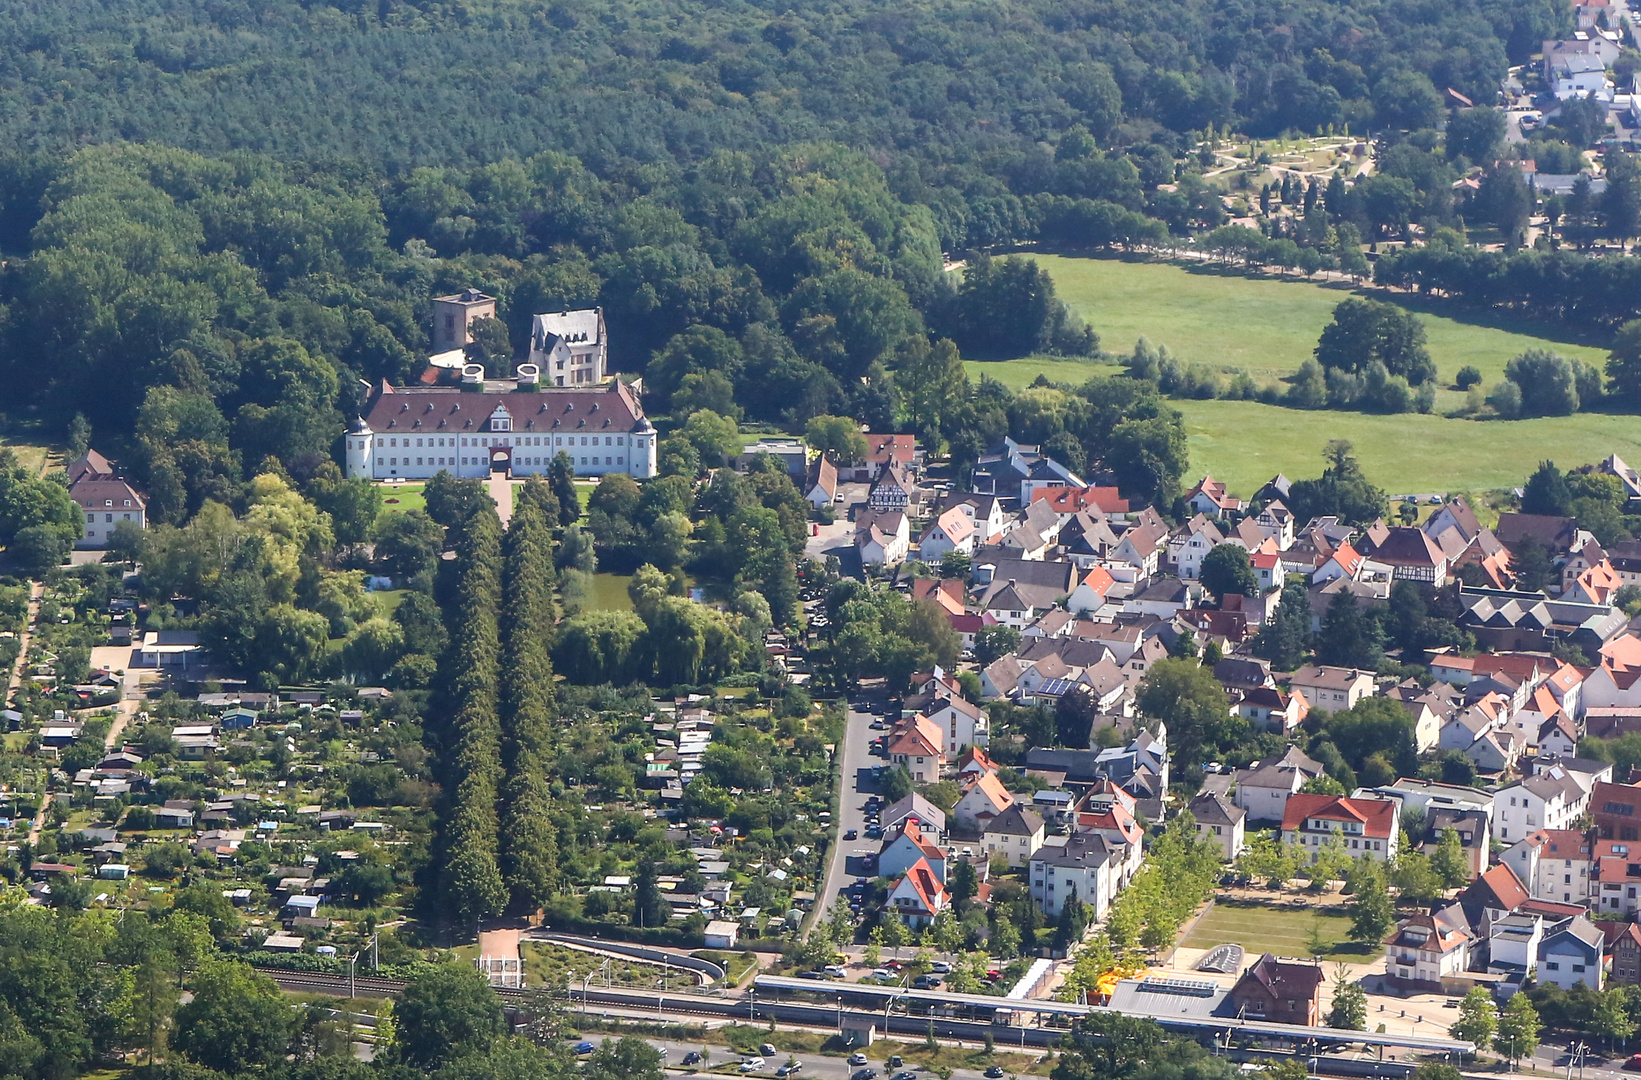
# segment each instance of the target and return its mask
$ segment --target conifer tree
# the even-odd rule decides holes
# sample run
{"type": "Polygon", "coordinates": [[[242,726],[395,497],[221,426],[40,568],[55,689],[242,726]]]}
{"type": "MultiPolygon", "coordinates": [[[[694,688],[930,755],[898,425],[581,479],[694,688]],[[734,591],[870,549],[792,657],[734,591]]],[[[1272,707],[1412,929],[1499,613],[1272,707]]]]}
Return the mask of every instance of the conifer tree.
{"type": "Polygon", "coordinates": [[[496,803],[501,779],[501,730],[498,709],[499,637],[497,613],[500,600],[500,526],[493,506],[487,502],[467,517],[457,542],[458,574],[455,620],[450,654],[453,751],[445,772],[456,781],[444,838],[444,867],[440,890],[448,910],[465,922],[494,914],[505,906],[506,894],[499,866],[499,828],[496,803]]]}
{"type": "Polygon", "coordinates": [[[514,906],[527,909],[538,907],[553,894],[557,876],[557,838],[549,815],[550,799],[547,777],[556,704],[552,668],[546,641],[554,620],[552,539],[546,520],[534,500],[518,507],[505,539],[502,690],[503,754],[506,776],[503,791],[501,849],[503,875],[514,906]]]}

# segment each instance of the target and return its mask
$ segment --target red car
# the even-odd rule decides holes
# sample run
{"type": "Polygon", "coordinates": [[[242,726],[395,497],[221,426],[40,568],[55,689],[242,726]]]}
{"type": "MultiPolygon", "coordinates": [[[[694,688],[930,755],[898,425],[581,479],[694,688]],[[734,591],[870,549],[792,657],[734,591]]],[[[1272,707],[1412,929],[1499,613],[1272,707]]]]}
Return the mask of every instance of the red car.
{"type": "Polygon", "coordinates": [[[1630,1057],[1625,1063],[1622,1069],[1629,1070],[1641,1070],[1641,1052],[1630,1057]]]}

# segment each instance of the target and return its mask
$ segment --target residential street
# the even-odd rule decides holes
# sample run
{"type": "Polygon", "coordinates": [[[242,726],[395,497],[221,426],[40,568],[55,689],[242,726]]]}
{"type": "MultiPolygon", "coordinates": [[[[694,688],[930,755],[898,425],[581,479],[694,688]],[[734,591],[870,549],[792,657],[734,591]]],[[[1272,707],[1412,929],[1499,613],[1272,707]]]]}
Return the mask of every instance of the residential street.
{"type": "Polygon", "coordinates": [[[867,876],[861,858],[874,850],[876,845],[864,839],[865,826],[864,801],[876,788],[870,769],[878,761],[869,754],[870,743],[878,733],[869,726],[877,717],[858,708],[867,700],[857,695],[850,702],[844,743],[841,749],[839,810],[835,824],[837,838],[822,889],[816,896],[816,917],[810,921],[810,928],[826,919],[840,889],[845,888],[855,876],[867,876]],[[842,839],[852,830],[857,834],[855,840],[842,839]]]}

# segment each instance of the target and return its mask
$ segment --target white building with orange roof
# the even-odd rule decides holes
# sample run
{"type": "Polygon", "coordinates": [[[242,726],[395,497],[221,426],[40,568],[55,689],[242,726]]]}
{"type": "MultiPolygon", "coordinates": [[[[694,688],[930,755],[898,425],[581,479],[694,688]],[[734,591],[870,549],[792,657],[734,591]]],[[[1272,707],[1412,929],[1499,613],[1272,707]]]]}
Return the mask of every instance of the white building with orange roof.
{"type": "Polygon", "coordinates": [[[1185,497],[1185,502],[1195,511],[1216,518],[1222,518],[1231,513],[1240,513],[1247,507],[1243,501],[1229,494],[1225,484],[1206,475],[1185,497]]]}
{"type": "Polygon", "coordinates": [[[1098,565],[1091,567],[1083,574],[1067,598],[1065,610],[1070,613],[1089,612],[1097,612],[1104,604],[1107,596],[1115,584],[1115,579],[1105,567],[1098,565]]]}
{"type": "Polygon", "coordinates": [[[1623,584],[1609,561],[1604,558],[1579,574],[1564,592],[1561,599],[1590,604],[1610,605],[1614,596],[1623,584]]]}
{"type": "Polygon", "coordinates": [[[1127,884],[1139,870],[1143,856],[1142,845],[1143,831],[1134,815],[1134,801],[1124,792],[1118,791],[1107,801],[1078,811],[1073,829],[1074,834],[1092,833],[1101,836],[1111,845],[1114,853],[1114,888],[1119,890],[1127,884]]]}
{"type": "Polygon", "coordinates": [[[912,594],[914,600],[926,599],[934,603],[949,615],[965,613],[966,609],[962,582],[955,579],[942,579],[918,578],[913,581],[912,594]]]}
{"type": "Polygon", "coordinates": [[[934,563],[942,559],[946,553],[954,550],[964,554],[972,554],[978,537],[978,531],[974,518],[955,506],[943,511],[927,525],[919,539],[920,558],[925,562],[934,563]]]}
{"type": "Polygon", "coordinates": [[[950,906],[950,898],[944,886],[936,877],[928,862],[920,859],[890,889],[886,904],[908,927],[915,929],[929,926],[939,914],[950,906]]]}
{"type": "Polygon", "coordinates": [[[971,745],[958,758],[955,766],[960,782],[968,777],[997,772],[997,765],[987,754],[984,749],[971,745]]]}
{"type": "Polygon", "coordinates": [[[1082,487],[1067,485],[1045,485],[1034,488],[1031,493],[1031,502],[1046,502],[1056,514],[1066,517],[1082,512],[1091,512],[1110,521],[1126,521],[1130,511],[1128,500],[1121,497],[1118,488],[1090,485],[1082,487]]]}
{"type": "Polygon", "coordinates": [[[983,773],[975,777],[968,783],[953,809],[953,820],[957,827],[965,832],[977,835],[983,831],[987,824],[1014,804],[1016,800],[1000,781],[995,773],[983,773]]]}
{"type": "Polygon", "coordinates": [[[921,860],[931,868],[940,882],[946,881],[946,853],[925,832],[919,821],[906,820],[896,834],[884,844],[877,861],[877,873],[879,877],[897,878],[902,876],[921,860]]]}
{"type": "Polygon", "coordinates": [[[912,780],[919,783],[932,783],[938,781],[943,752],[944,741],[941,729],[926,717],[919,715],[899,722],[889,741],[888,756],[890,763],[904,767],[912,780]]]}

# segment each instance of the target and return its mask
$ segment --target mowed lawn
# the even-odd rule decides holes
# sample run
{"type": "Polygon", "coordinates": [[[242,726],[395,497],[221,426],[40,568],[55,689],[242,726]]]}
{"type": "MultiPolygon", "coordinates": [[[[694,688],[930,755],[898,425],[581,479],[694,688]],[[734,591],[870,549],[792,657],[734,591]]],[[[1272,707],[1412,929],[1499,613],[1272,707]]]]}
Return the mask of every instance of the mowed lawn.
{"type": "Polygon", "coordinates": [[[1310,957],[1309,936],[1313,928],[1319,928],[1330,947],[1324,958],[1359,962],[1362,954],[1350,951],[1348,943],[1342,952],[1338,946],[1347,942],[1351,921],[1343,915],[1307,907],[1248,906],[1219,903],[1196,925],[1181,946],[1206,950],[1221,944],[1240,944],[1251,961],[1266,951],[1281,956],[1310,957]]]}
{"type": "MultiPolygon", "coordinates": [[[[1212,268],[1142,260],[1078,258],[1045,255],[1035,257],[1053,276],[1059,296],[1098,331],[1103,349],[1114,354],[1128,353],[1141,335],[1187,361],[1246,370],[1262,382],[1293,372],[1312,352],[1336,305],[1353,291],[1342,284],[1316,284],[1296,278],[1248,277],[1212,268]]],[[[1418,297],[1401,298],[1374,290],[1360,293],[1413,306],[1425,324],[1429,349],[1444,387],[1452,383],[1461,367],[1472,364],[1481,371],[1488,386],[1502,378],[1506,362],[1529,348],[1542,348],[1601,366],[1606,351],[1555,329],[1522,321],[1497,320],[1478,313],[1478,321],[1460,321],[1420,309],[1418,297]]],[[[1438,402],[1438,408],[1458,405],[1457,395],[1451,402],[1438,402]]]]}
{"type": "Polygon", "coordinates": [[[425,510],[424,483],[418,483],[388,484],[381,485],[383,497],[383,509],[387,512],[407,512],[411,510],[425,510]]]}
{"type": "Polygon", "coordinates": [[[1388,416],[1329,410],[1305,411],[1240,401],[1174,401],[1185,417],[1191,454],[1186,484],[1194,483],[1205,472],[1225,481],[1233,491],[1248,496],[1279,471],[1292,478],[1316,476],[1322,471],[1322,450],[1328,439],[1349,439],[1368,477],[1391,494],[1477,492],[1519,486],[1542,459],[1554,460],[1562,469],[1600,461],[1612,452],[1629,461],[1641,455],[1641,420],[1633,416],[1593,414],[1515,421],[1477,421],[1411,414],[1388,416]]]}

